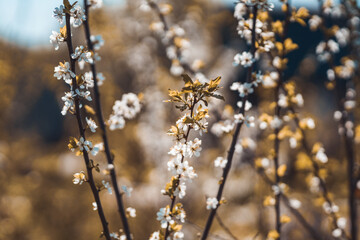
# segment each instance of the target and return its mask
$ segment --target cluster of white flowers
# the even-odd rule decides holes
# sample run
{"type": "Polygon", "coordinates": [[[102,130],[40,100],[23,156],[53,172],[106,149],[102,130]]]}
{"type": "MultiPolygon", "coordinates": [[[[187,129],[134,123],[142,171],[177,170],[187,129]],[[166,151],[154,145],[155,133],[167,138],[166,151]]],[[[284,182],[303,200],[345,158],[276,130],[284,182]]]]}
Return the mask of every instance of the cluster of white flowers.
{"type": "Polygon", "coordinates": [[[113,108],[113,112],[110,116],[108,122],[110,130],[123,129],[125,125],[125,119],[132,119],[140,112],[141,108],[140,100],[139,99],[137,95],[133,93],[127,93],[122,96],[122,100],[116,100],[114,105],[113,108]]]}
{"type": "Polygon", "coordinates": [[[69,62],[67,62],[61,63],[60,61],[60,65],[56,66],[54,70],[55,73],[54,76],[55,77],[59,80],[62,79],[68,84],[72,84],[72,79],[70,78],[75,78],[75,74],[70,70],[70,66],[69,62]]]}
{"type": "Polygon", "coordinates": [[[340,238],[343,234],[344,230],[346,227],[347,220],[345,218],[341,217],[339,218],[338,218],[336,222],[337,228],[332,231],[332,236],[336,238],[340,238]]]}
{"type": "Polygon", "coordinates": [[[93,209],[95,212],[98,208],[97,203],[96,202],[92,202],[93,209]]]}
{"type": "MultiPolygon", "coordinates": [[[[130,197],[133,190],[133,189],[132,187],[128,187],[124,185],[122,187],[123,192],[129,197],[130,197]]],[[[112,169],[115,167],[113,166],[108,166],[108,169],[112,169]]]]}
{"type": "Polygon", "coordinates": [[[84,172],[82,171],[78,173],[76,173],[72,176],[74,177],[73,182],[74,184],[78,184],[81,185],[85,180],[86,182],[86,176],[84,172]]]}
{"type": "Polygon", "coordinates": [[[107,182],[104,180],[102,180],[102,183],[105,189],[107,189],[108,193],[111,194],[112,194],[112,189],[109,182],[107,182]]]}
{"type": "Polygon", "coordinates": [[[219,203],[220,202],[216,199],[218,198],[211,197],[213,198],[207,198],[206,203],[206,207],[208,210],[215,209],[216,209],[219,203]]]}
{"type": "Polygon", "coordinates": [[[244,123],[247,127],[254,127],[255,125],[255,117],[253,116],[246,116],[245,112],[249,111],[252,107],[252,103],[247,100],[244,102],[245,97],[246,97],[254,92],[254,88],[259,86],[259,84],[263,82],[263,75],[260,74],[262,73],[257,73],[259,74],[253,75],[253,81],[251,82],[239,83],[241,82],[235,82],[230,86],[230,90],[237,91],[241,99],[241,100],[236,103],[239,108],[244,110],[243,113],[239,113],[234,115],[234,121],[222,126],[220,125],[217,126],[219,135],[223,132],[227,132],[232,131],[235,125],[236,124],[240,123],[244,123]]]}
{"type": "Polygon", "coordinates": [[[325,149],[321,147],[320,147],[316,153],[315,158],[317,160],[321,162],[322,163],[326,163],[328,162],[328,158],[325,152],[325,149]]]}
{"type": "Polygon", "coordinates": [[[80,151],[84,151],[89,152],[94,156],[96,156],[98,154],[99,150],[99,148],[95,146],[93,146],[92,142],[88,140],[85,140],[82,136],[77,143],[78,147],[79,147],[80,151]]]}
{"type": "MultiPolygon", "coordinates": [[[[206,120],[207,116],[205,112],[205,116],[200,120],[196,122],[190,121],[191,117],[189,114],[186,114],[182,117],[176,122],[176,129],[170,129],[168,133],[174,136],[176,131],[176,138],[177,140],[168,153],[169,155],[176,156],[167,162],[168,170],[179,177],[181,182],[178,186],[178,189],[175,189],[174,195],[182,199],[185,195],[186,186],[184,180],[190,181],[198,176],[197,175],[194,170],[194,169],[185,158],[190,158],[194,156],[199,157],[202,149],[201,144],[202,141],[197,138],[193,140],[187,140],[188,132],[189,134],[190,129],[197,131],[201,134],[202,131],[206,131],[208,124],[206,120]],[[179,135],[183,138],[178,139],[179,135]]],[[[201,113],[204,109],[192,112],[195,115],[201,113]]],[[[161,192],[166,193],[166,189],[161,192]]]]}
{"type": "MultiPolygon", "coordinates": [[[[82,22],[86,20],[86,17],[83,10],[80,5],[77,5],[70,9],[70,21],[74,28],[75,27],[79,27],[82,23],[82,22]]],[[[63,24],[63,20],[65,15],[65,8],[62,4],[59,8],[57,6],[54,10],[53,13],[53,17],[61,24],[63,24]]]]}
{"type": "Polygon", "coordinates": [[[316,53],[319,60],[320,61],[325,62],[330,60],[332,55],[337,53],[341,50],[340,49],[339,45],[335,40],[331,39],[326,42],[325,41],[321,41],[317,46],[316,49],[316,53]]]}
{"type": "Polygon", "coordinates": [[[93,81],[90,81],[86,75],[82,75],[81,77],[81,81],[77,81],[77,87],[79,88],[74,89],[73,86],[73,80],[76,76],[75,75],[70,69],[70,65],[68,62],[62,63],[60,61],[59,65],[54,68],[54,75],[58,80],[63,79],[70,87],[70,92],[66,92],[62,99],[64,101],[64,105],[62,111],[61,110],[62,115],[66,115],[67,112],[70,111],[73,113],[75,112],[75,106],[74,102],[76,97],[79,97],[87,100],[88,101],[92,101],[90,90],[89,92],[88,89],[93,87],[93,81]]]}
{"type": "MultiPolygon", "coordinates": [[[[174,102],[181,105],[175,106],[182,111],[188,110],[177,120],[175,125],[171,126],[167,133],[174,138],[174,145],[170,148],[169,155],[173,156],[167,163],[168,170],[172,175],[170,182],[166,184],[165,189],[161,190],[161,193],[170,197],[173,202],[177,196],[181,199],[185,197],[187,188],[186,184],[192,181],[197,175],[194,169],[190,164],[189,159],[193,157],[199,157],[202,149],[202,142],[199,138],[189,139],[190,134],[192,129],[200,135],[204,132],[207,132],[208,124],[207,120],[208,116],[208,109],[201,104],[201,102],[207,102],[206,93],[208,97],[222,97],[215,93],[219,88],[221,78],[219,77],[206,83],[202,83],[198,80],[193,81],[186,73],[183,77],[185,84],[181,91],[177,91],[169,90],[169,96],[172,98],[166,102],[174,102]]],[[[181,229],[176,220],[180,220],[181,223],[185,222],[186,215],[180,202],[170,208],[168,204],[165,208],[161,208],[157,214],[162,228],[165,228],[165,239],[171,234],[174,239],[183,239],[184,234],[178,230],[181,229]]],[[[159,235],[155,232],[150,239],[154,239],[159,235]]]]}
{"type": "MultiPolygon", "coordinates": [[[[93,75],[92,71],[88,71],[90,72],[85,72],[83,76],[84,85],[83,85],[79,87],[86,86],[88,88],[92,88],[94,86],[94,82],[93,75]]],[[[101,73],[97,73],[97,77],[96,78],[98,87],[99,86],[103,85],[105,78],[103,74],[101,73]]]]}
{"type": "Polygon", "coordinates": [[[283,93],[280,93],[279,95],[278,104],[280,107],[285,108],[289,107],[291,102],[292,103],[296,104],[298,107],[302,107],[304,103],[304,100],[302,94],[298,93],[296,95],[292,96],[287,95],[283,93]]]}
{"type": "MultiPolygon", "coordinates": [[[[260,11],[270,11],[273,9],[274,5],[266,0],[242,0],[237,3],[235,7],[234,16],[238,21],[238,25],[237,30],[239,35],[243,38],[250,44],[252,37],[253,19],[251,18],[246,19],[246,16],[249,11],[249,7],[256,5],[260,11]]],[[[255,34],[256,34],[255,38],[258,39],[259,46],[258,49],[262,52],[268,52],[275,47],[274,43],[270,40],[275,36],[273,32],[269,31],[270,27],[267,22],[263,22],[259,19],[256,19],[255,26],[255,34]]],[[[244,52],[242,58],[250,59],[252,63],[246,62],[251,65],[254,60],[254,56],[250,55],[244,55],[244,52]]],[[[234,59],[234,63],[237,64],[240,56],[237,54],[234,59]]]]}
{"type": "Polygon", "coordinates": [[[337,19],[342,17],[346,14],[344,6],[341,4],[337,4],[332,0],[325,0],[323,3],[322,7],[324,14],[330,17],[337,19]]]}
{"type": "Polygon", "coordinates": [[[218,137],[219,137],[226,133],[229,133],[234,129],[235,125],[234,121],[227,119],[228,120],[218,122],[213,124],[211,128],[211,132],[218,137]]]}
{"type": "Polygon", "coordinates": [[[81,45],[75,48],[75,52],[72,54],[71,55],[72,59],[75,59],[79,61],[83,61],[87,62],[91,64],[94,62],[92,57],[92,53],[85,48],[85,47],[81,45]]]}
{"type": "MultiPolygon", "coordinates": [[[[86,73],[79,76],[79,79],[77,79],[74,73],[70,69],[70,63],[66,62],[62,63],[60,61],[59,65],[54,68],[54,75],[58,80],[63,79],[70,87],[70,91],[65,93],[65,94],[62,98],[64,105],[60,114],[65,115],[69,111],[74,114],[75,110],[75,98],[84,99],[88,101],[92,101],[91,94],[88,89],[94,87],[94,81],[91,73],[86,73]],[[76,83],[76,87],[73,85],[73,81],[76,83]]],[[[71,55],[72,59],[76,59],[79,63],[84,62],[93,63],[93,61],[98,59],[98,56],[89,51],[83,46],[79,46],[75,48],[75,52],[71,55]]],[[[74,27],[80,26],[85,19],[84,12],[79,4],[71,7],[70,11],[70,18],[72,23],[74,27]]],[[[50,37],[50,41],[54,46],[56,51],[59,47],[59,43],[64,42],[67,35],[67,31],[66,27],[62,27],[64,28],[60,28],[60,33],[53,31],[50,37]]],[[[62,5],[53,11],[53,16],[58,20],[60,24],[64,24],[63,20],[65,15],[65,7],[62,5]]],[[[94,132],[97,126],[93,120],[86,120],[92,132],[94,132]]],[[[103,80],[102,73],[98,77],[103,80]]],[[[80,102],[79,106],[81,109],[82,105],[80,102]]]]}
{"type": "Polygon", "coordinates": [[[353,60],[349,58],[343,58],[341,62],[342,62],[342,65],[335,67],[335,72],[339,78],[347,80],[348,79],[352,78],[355,72],[355,70],[357,67],[357,65],[354,60],[353,60]]]}
{"type": "Polygon", "coordinates": [[[50,36],[50,43],[52,43],[54,48],[56,49],[54,50],[58,50],[59,48],[59,44],[64,42],[66,36],[65,36],[61,33],[55,32],[57,31],[52,31],[52,34],[50,36]]]}
{"type": "Polygon", "coordinates": [[[136,209],[131,207],[128,207],[126,210],[127,213],[130,217],[135,218],[136,216],[136,209]]]}
{"type": "Polygon", "coordinates": [[[126,235],[119,235],[119,233],[113,232],[109,234],[111,238],[118,240],[127,240],[126,235]]]}
{"type": "Polygon", "coordinates": [[[322,22],[322,18],[317,15],[314,15],[309,19],[308,24],[309,22],[309,26],[312,31],[316,31],[318,29],[322,22]]]}
{"type": "Polygon", "coordinates": [[[216,167],[225,168],[227,164],[228,160],[226,158],[222,157],[217,157],[214,162],[214,166],[216,167]]]}
{"type": "MultiPolygon", "coordinates": [[[[172,172],[174,174],[181,175],[182,180],[191,180],[198,176],[197,175],[194,170],[192,166],[190,166],[188,161],[183,159],[185,158],[189,158],[193,156],[199,157],[200,156],[201,146],[201,142],[202,141],[195,137],[194,141],[189,141],[185,143],[180,142],[176,142],[174,146],[170,149],[169,154],[175,156],[175,158],[172,158],[168,163],[168,171],[172,172]]],[[[181,195],[183,196],[178,196],[181,198],[185,195],[181,195]]]]}
{"type": "Polygon", "coordinates": [[[280,193],[284,193],[286,188],[287,188],[287,185],[284,183],[278,183],[280,184],[272,185],[271,189],[272,188],[274,195],[279,195],[280,193]]]}
{"type": "Polygon", "coordinates": [[[89,129],[90,127],[91,132],[96,132],[97,127],[98,127],[93,119],[89,118],[86,117],[86,121],[88,125],[89,129]]]}
{"type": "Polygon", "coordinates": [[[90,35],[90,39],[93,45],[94,50],[96,50],[96,51],[100,49],[103,45],[104,47],[104,40],[103,40],[101,35],[95,35],[97,36],[92,35],[91,37],[90,35]]]}
{"type": "Polygon", "coordinates": [[[168,223],[173,223],[174,221],[171,216],[170,213],[170,207],[168,206],[164,208],[160,208],[160,209],[157,213],[157,220],[160,221],[161,225],[161,228],[166,228],[168,225],[168,223]]]}
{"type": "Polygon", "coordinates": [[[149,239],[150,240],[161,240],[160,233],[160,231],[157,231],[153,233],[152,234],[149,239]]]}
{"type": "Polygon", "coordinates": [[[255,61],[252,54],[249,52],[244,51],[242,54],[239,54],[239,53],[234,56],[234,61],[233,65],[236,66],[240,64],[244,67],[248,67],[252,66],[252,65],[255,61]]]}

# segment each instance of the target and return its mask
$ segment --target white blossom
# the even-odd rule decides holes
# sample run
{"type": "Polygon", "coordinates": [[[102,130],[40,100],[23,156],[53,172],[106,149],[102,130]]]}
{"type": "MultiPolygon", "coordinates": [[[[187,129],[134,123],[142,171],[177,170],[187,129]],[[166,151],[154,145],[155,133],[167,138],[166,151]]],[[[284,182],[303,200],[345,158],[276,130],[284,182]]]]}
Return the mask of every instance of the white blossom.
{"type": "Polygon", "coordinates": [[[57,6],[54,10],[53,13],[53,17],[61,24],[63,24],[64,8],[63,4],[62,6],[61,4],[59,8],[57,6]]]}
{"type": "Polygon", "coordinates": [[[70,109],[72,110],[74,108],[75,104],[74,99],[75,95],[72,91],[70,92],[65,92],[65,95],[61,98],[64,103],[64,105],[61,112],[62,115],[66,115],[66,114],[70,109]]]}
{"type": "Polygon", "coordinates": [[[192,157],[194,155],[195,157],[199,157],[200,155],[201,149],[202,151],[201,144],[202,141],[197,138],[195,138],[194,141],[189,141],[186,145],[188,149],[187,151],[189,152],[189,157],[192,157]]]}
{"type": "Polygon", "coordinates": [[[110,233],[110,237],[115,238],[113,239],[118,239],[119,240],[120,238],[119,234],[114,232],[112,233],[110,233]]]}
{"type": "Polygon", "coordinates": [[[97,128],[98,127],[93,119],[89,118],[85,117],[87,118],[85,118],[88,125],[91,131],[91,132],[95,133],[97,128]]]}
{"type": "Polygon", "coordinates": [[[174,237],[173,235],[173,240],[183,240],[184,238],[184,233],[179,231],[180,232],[175,232],[174,237]]]}
{"type": "Polygon", "coordinates": [[[160,221],[161,225],[161,228],[166,228],[169,222],[173,221],[170,215],[170,208],[168,207],[164,207],[166,208],[160,208],[160,209],[157,213],[157,220],[160,221]]]}
{"type": "Polygon", "coordinates": [[[184,70],[182,66],[178,63],[175,62],[177,61],[173,61],[173,62],[170,69],[170,73],[175,76],[179,76],[184,73],[184,70]]]}
{"type": "Polygon", "coordinates": [[[216,209],[218,205],[219,202],[218,202],[217,198],[213,198],[215,197],[211,198],[207,198],[206,203],[207,206],[205,207],[209,210],[212,209],[216,209]]]}
{"type": "Polygon", "coordinates": [[[281,126],[283,121],[277,116],[276,116],[271,120],[270,125],[272,129],[279,129],[281,126]]]}
{"type": "Polygon", "coordinates": [[[128,187],[124,185],[122,187],[123,192],[129,197],[130,197],[133,190],[133,188],[132,187],[128,187]]]}
{"type": "Polygon", "coordinates": [[[104,40],[103,40],[101,35],[95,35],[97,36],[92,35],[91,34],[90,39],[93,45],[94,50],[99,50],[101,46],[102,47],[104,44],[104,40]]]}
{"type": "Polygon", "coordinates": [[[72,176],[74,177],[73,182],[74,184],[78,184],[81,185],[85,180],[86,182],[86,177],[84,172],[82,171],[78,173],[76,173],[72,176]]]}
{"type": "Polygon", "coordinates": [[[81,136],[78,142],[77,141],[77,145],[78,145],[80,150],[83,151],[84,151],[84,150],[88,152],[92,148],[92,144],[91,141],[86,140],[82,137],[81,136]]]}
{"type": "Polygon", "coordinates": [[[332,232],[332,236],[336,238],[337,238],[341,237],[342,233],[342,230],[338,228],[336,230],[335,228],[332,232]]]}
{"type": "Polygon", "coordinates": [[[92,202],[93,209],[95,212],[98,208],[97,203],[96,202],[92,202]]]}
{"type": "Polygon", "coordinates": [[[331,39],[327,42],[327,45],[332,53],[338,53],[340,51],[339,46],[339,44],[335,41],[331,39]]]}
{"type": "Polygon", "coordinates": [[[256,60],[252,57],[254,56],[249,52],[244,51],[243,53],[239,54],[239,53],[235,55],[234,60],[234,66],[236,66],[240,64],[245,67],[250,67],[253,63],[256,60]]]}
{"type": "MultiPolygon", "coordinates": [[[[186,192],[186,187],[187,189],[185,182],[181,182],[178,186],[174,192],[174,196],[178,196],[181,200],[184,196],[185,198],[186,192]]],[[[160,191],[163,193],[161,194],[165,194],[166,191],[164,190],[160,191]]]]}
{"type": "Polygon", "coordinates": [[[71,15],[70,21],[74,28],[75,27],[79,27],[82,23],[82,22],[86,20],[86,17],[83,10],[80,5],[76,5],[75,7],[71,9],[70,17],[71,15]]]}
{"type": "Polygon", "coordinates": [[[122,101],[124,108],[122,109],[124,117],[128,119],[132,119],[140,112],[141,104],[140,106],[140,101],[136,94],[132,93],[127,93],[122,96],[122,101]]]}
{"type": "Polygon", "coordinates": [[[328,162],[328,158],[326,154],[325,155],[325,150],[324,148],[320,148],[317,152],[315,156],[315,158],[319,161],[323,163],[327,163],[328,162]]]}
{"type": "Polygon", "coordinates": [[[312,31],[316,31],[319,27],[322,22],[322,18],[317,15],[313,15],[309,20],[309,24],[310,28],[312,31]]]}
{"type": "Polygon", "coordinates": [[[128,213],[130,217],[135,218],[136,216],[136,209],[131,207],[127,207],[129,208],[126,208],[126,212],[128,213]]]}
{"type": "Polygon", "coordinates": [[[157,231],[153,233],[152,234],[149,239],[150,240],[160,240],[160,233],[161,232],[157,231]]]}
{"type": "Polygon", "coordinates": [[[301,206],[302,205],[300,201],[296,199],[290,199],[289,202],[290,206],[295,209],[299,209],[301,206]]]}
{"type": "Polygon", "coordinates": [[[75,48],[75,51],[72,55],[71,53],[71,58],[73,59],[77,59],[79,61],[83,61],[87,62],[91,64],[93,63],[92,53],[85,49],[85,47],[81,45],[75,48]]]}
{"type": "Polygon", "coordinates": [[[88,89],[89,88],[93,88],[94,86],[94,84],[93,75],[91,71],[87,72],[85,72],[82,78],[84,82],[80,87],[80,88],[84,88],[88,89]]]}
{"type": "Polygon", "coordinates": [[[242,84],[238,82],[234,82],[230,87],[230,89],[234,91],[238,91],[240,97],[244,97],[249,94],[253,93],[254,91],[252,83],[246,83],[242,84]]]}
{"type": "Polygon", "coordinates": [[[227,164],[228,160],[226,158],[222,157],[217,157],[214,162],[214,166],[216,167],[225,168],[227,164]]]}
{"type": "Polygon", "coordinates": [[[70,70],[70,66],[69,62],[60,63],[60,64],[54,68],[54,78],[55,76],[58,80],[63,79],[67,84],[71,84],[72,82],[71,78],[75,78],[77,76],[70,70]]]}
{"type": "Polygon", "coordinates": [[[102,180],[102,183],[105,189],[107,189],[108,193],[111,194],[112,194],[112,189],[109,182],[107,182],[104,180],[102,180]]]}
{"type": "Polygon", "coordinates": [[[342,28],[338,30],[337,30],[335,34],[336,39],[340,46],[345,47],[348,43],[350,39],[350,30],[347,28],[342,28]]]}
{"type": "Polygon", "coordinates": [[[235,7],[234,13],[234,17],[238,19],[239,20],[243,19],[244,15],[246,15],[247,11],[247,8],[245,4],[241,2],[238,2],[235,7]]]}
{"type": "Polygon", "coordinates": [[[103,85],[103,83],[105,80],[105,78],[103,74],[101,73],[97,73],[97,77],[98,85],[99,86],[103,85]]]}
{"type": "Polygon", "coordinates": [[[346,218],[342,217],[341,217],[337,219],[337,225],[340,229],[344,229],[346,228],[346,224],[347,222],[346,218]]]}
{"type": "MultiPolygon", "coordinates": [[[[250,110],[252,106],[251,102],[250,102],[246,100],[244,109],[245,111],[249,111],[250,110]]],[[[243,103],[242,101],[238,101],[237,104],[237,105],[240,109],[241,107],[242,109],[243,103]]]]}
{"type": "Polygon", "coordinates": [[[59,43],[65,42],[63,41],[65,40],[62,34],[55,31],[52,31],[52,34],[50,36],[50,43],[54,46],[55,50],[58,50],[59,48],[59,43]]]}

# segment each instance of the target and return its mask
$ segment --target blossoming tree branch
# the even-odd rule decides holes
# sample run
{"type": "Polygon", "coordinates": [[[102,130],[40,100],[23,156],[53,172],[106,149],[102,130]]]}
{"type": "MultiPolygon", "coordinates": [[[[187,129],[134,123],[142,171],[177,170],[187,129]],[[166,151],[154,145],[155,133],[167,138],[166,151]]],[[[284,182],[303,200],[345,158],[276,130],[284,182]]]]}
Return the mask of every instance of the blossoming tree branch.
{"type": "MultiPolygon", "coordinates": [[[[295,8],[289,0],[280,0],[280,6],[277,10],[271,0],[239,0],[234,5],[233,20],[237,26],[235,33],[243,43],[242,51],[232,54],[233,70],[238,76],[229,80],[221,77],[224,72],[208,71],[205,60],[192,56],[191,31],[191,14],[181,21],[176,16],[178,3],[173,5],[155,0],[143,0],[135,4],[141,15],[151,14],[152,21],[145,24],[158,41],[151,44],[160,47],[166,57],[166,71],[164,67],[157,74],[162,77],[168,71],[175,81],[178,90],[168,81],[155,87],[168,89],[166,100],[147,103],[143,93],[124,92],[121,97],[110,96],[115,99],[111,115],[106,118],[104,113],[108,112],[102,99],[112,93],[101,90],[101,86],[108,84],[100,70],[100,51],[105,42],[101,35],[92,35],[92,12],[102,7],[102,0],[84,0],[82,4],[63,0],[63,4],[54,9],[53,16],[59,23],[59,29],[51,33],[50,40],[55,50],[67,49],[67,58],[59,60],[59,65],[54,68],[54,77],[64,82],[62,115],[68,117],[76,129],[69,138],[68,148],[83,162],[83,167],[73,174],[73,185],[89,184],[93,202],[88,203],[89,209],[97,212],[99,220],[99,237],[109,240],[139,239],[131,218],[142,218],[157,227],[147,234],[149,240],[211,239],[229,239],[216,234],[220,232],[233,239],[245,239],[234,225],[242,216],[226,217],[238,208],[236,199],[227,196],[250,191],[235,176],[241,171],[254,173],[249,180],[252,196],[250,201],[260,203],[258,224],[253,224],[256,233],[246,239],[259,239],[276,240],[291,239],[294,221],[305,230],[303,234],[314,239],[358,239],[357,199],[360,191],[359,165],[356,158],[356,145],[360,140],[360,126],[356,125],[357,105],[356,91],[359,77],[358,65],[360,27],[359,8],[355,0],[342,1],[338,4],[331,0],[319,1],[319,14],[312,14],[304,7],[295,8]],[[111,150],[119,143],[111,140],[112,131],[119,130],[121,135],[128,122],[136,121],[136,117],[146,106],[168,104],[172,115],[167,131],[159,134],[167,135],[170,149],[161,152],[168,159],[159,164],[169,182],[158,187],[159,203],[152,208],[159,210],[152,215],[136,211],[128,197],[139,189],[121,185],[126,166],[117,163],[117,155],[111,150]],[[330,155],[323,138],[313,136],[321,136],[321,129],[306,104],[312,104],[305,96],[309,96],[296,73],[288,74],[294,57],[302,48],[302,41],[295,42],[292,38],[292,28],[319,32],[322,40],[312,49],[321,65],[318,70],[326,79],[326,89],[333,93],[336,109],[333,115],[339,138],[335,140],[342,153],[330,155]],[[345,180],[347,187],[346,194],[336,195],[328,178],[336,158],[346,163],[345,180]],[[103,194],[111,194],[118,213],[117,221],[107,216],[108,198],[103,194]],[[315,219],[322,222],[315,227],[312,212],[320,206],[321,212],[315,219]],[[202,207],[198,215],[192,213],[189,206],[196,203],[202,207]],[[195,190],[201,186],[202,182],[210,189],[211,195],[195,190]],[[83,28],[84,35],[79,34],[78,28],[83,28]],[[190,230],[191,226],[196,228],[196,235],[190,230]],[[294,180],[291,175],[302,176],[294,180]],[[75,42],[84,42],[76,47],[75,42]],[[106,162],[105,167],[101,162],[101,158],[106,162]],[[212,137],[216,144],[211,144],[212,137]]],[[[135,194],[140,202],[145,196],[135,194]]],[[[122,134],[125,142],[128,135],[122,134]]]]}

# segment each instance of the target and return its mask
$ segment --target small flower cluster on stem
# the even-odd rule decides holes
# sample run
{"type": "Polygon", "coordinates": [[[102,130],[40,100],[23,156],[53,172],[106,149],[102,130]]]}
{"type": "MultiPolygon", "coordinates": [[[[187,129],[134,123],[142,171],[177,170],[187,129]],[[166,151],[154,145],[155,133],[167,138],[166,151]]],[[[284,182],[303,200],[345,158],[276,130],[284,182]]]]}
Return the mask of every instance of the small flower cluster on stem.
{"type": "Polygon", "coordinates": [[[161,224],[161,228],[165,230],[154,232],[149,239],[167,239],[172,235],[174,239],[184,239],[184,234],[181,232],[182,226],[178,221],[184,224],[186,215],[181,203],[175,204],[177,197],[181,199],[185,197],[186,193],[187,183],[192,181],[197,175],[194,169],[190,164],[188,159],[194,156],[199,157],[202,149],[201,144],[201,140],[197,138],[189,140],[191,130],[198,132],[201,136],[203,132],[207,132],[208,123],[207,118],[209,117],[207,108],[208,102],[208,98],[215,97],[213,98],[223,99],[223,97],[217,93],[221,79],[220,77],[203,84],[198,80],[193,81],[188,75],[182,75],[185,85],[180,91],[174,90],[169,90],[169,95],[171,99],[167,101],[179,104],[175,107],[185,113],[168,132],[169,135],[174,137],[175,143],[168,153],[172,158],[167,162],[168,171],[172,173],[171,181],[167,183],[165,189],[161,191],[163,195],[169,196],[171,200],[171,204],[161,208],[157,214],[157,219],[161,224]]]}

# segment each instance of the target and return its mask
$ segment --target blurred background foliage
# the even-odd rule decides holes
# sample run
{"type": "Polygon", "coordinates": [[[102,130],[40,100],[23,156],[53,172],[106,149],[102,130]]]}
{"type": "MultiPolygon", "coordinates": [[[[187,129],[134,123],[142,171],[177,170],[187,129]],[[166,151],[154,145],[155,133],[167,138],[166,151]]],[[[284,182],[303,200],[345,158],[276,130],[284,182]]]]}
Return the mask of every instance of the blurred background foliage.
{"type": "MultiPolygon", "coordinates": [[[[60,112],[62,106],[61,97],[66,88],[63,83],[52,77],[54,66],[68,57],[65,47],[56,52],[49,46],[30,48],[18,45],[3,39],[0,44],[0,239],[19,239],[30,240],[97,239],[101,230],[97,214],[92,209],[92,196],[87,185],[76,186],[72,182],[72,174],[84,169],[82,160],[67,149],[68,137],[78,135],[74,117],[63,117],[60,112]]],[[[169,200],[159,193],[169,177],[167,171],[168,150],[172,143],[166,132],[179,115],[172,104],[162,102],[167,98],[167,89],[178,89],[182,83],[179,78],[170,76],[169,70],[171,63],[166,57],[166,52],[158,37],[149,30],[149,23],[158,20],[156,14],[140,12],[138,1],[129,1],[120,7],[107,7],[92,12],[90,21],[92,34],[102,34],[105,44],[100,53],[102,59],[98,65],[99,71],[104,73],[106,80],[101,88],[104,116],[109,117],[114,100],[120,99],[123,93],[132,92],[144,94],[142,113],[121,131],[110,132],[110,145],[115,155],[115,161],[120,184],[134,187],[132,197],[125,197],[126,205],[137,208],[137,218],[129,220],[136,239],[147,239],[160,225],[155,219],[157,210],[169,200]]],[[[235,105],[237,95],[227,89],[232,82],[242,80],[245,74],[241,68],[232,67],[233,56],[247,47],[236,33],[236,21],[232,15],[233,7],[205,0],[183,0],[173,2],[174,11],[168,18],[170,24],[178,24],[184,28],[191,43],[190,59],[201,58],[205,63],[204,73],[210,78],[222,76],[222,94],[226,97],[226,102],[212,101],[210,126],[224,115],[225,104],[235,105]]],[[[327,91],[324,85],[325,76],[314,55],[314,50],[322,35],[295,24],[290,26],[289,36],[301,47],[290,55],[286,78],[295,81],[299,92],[305,97],[305,107],[301,110],[301,116],[313,116],[318,126],[310,135],[311,142],[322,141],[329,157],[327,182],[343,215],[347,212],[346,166],[340,138],[337,133],[337,124],[331,119],[337,102],[332,91],[327,91]]],[[[273,226],[274,210],[263,206],[264,197],[272,191],[253,170],[254,153],[245,151],[237,157],[224,193],[229,203],[219,209],[219,214],[226,224],[239,239],[250,239],[258,233],[264,237],[273,226]]],[[[219,139],[211,132],[203,136],[203,154],[194,164],[199,177],[191,186],[183,202],[188,215],[188,223],[184,230],[189,239],[195,239],[208,214],[205,207],[205,197],[214,195],[221,172],[213,168],[213,160],[227,150],[231,136],[219,139]]],[[[328,222],[315,198],[309,191],[304,179],[306,167],[301,171],[296,170],[297,151],[289,150],[287,143],[283,143],[281,149],[281,161],[289,164],[286,180],[291,190],[290,194],[304,202],[300,210],[312,225],[328,236],[328,222]]],[[[120,228],[114,197],[103,191],[101,195],[110,224],[110,228],[114,231],[120,228]]],[[[273,94],[271,90],[259,89],[254,101],[256,105],[254,116],[267,110],[273,94]]],[[[294,219],[283,227],[285,239],[306,239],[307,233],[294,219]]],[[[269,149],[268,140],[261,138],[261,132],[247,129],[242,132],[242,137],[251,137],[257,141],[257,153],[266,153],[269,149]]],[[[211,239],[230,239],[217,222],[212,230],[211,239]]],[[[75,45],[84,43],[83,27],[74,31],[75,45]]],[[[103,169],[107,165],[103,154],[99,154],[95,159],[103,169]]],[[[99,142],[100,136],[94,136],[91,140],[99,142]]],[[[274,18],[282,18],[274,11],[274,18]]],[[[99,175],[99,181],[107,176],[99,175]]]]}

